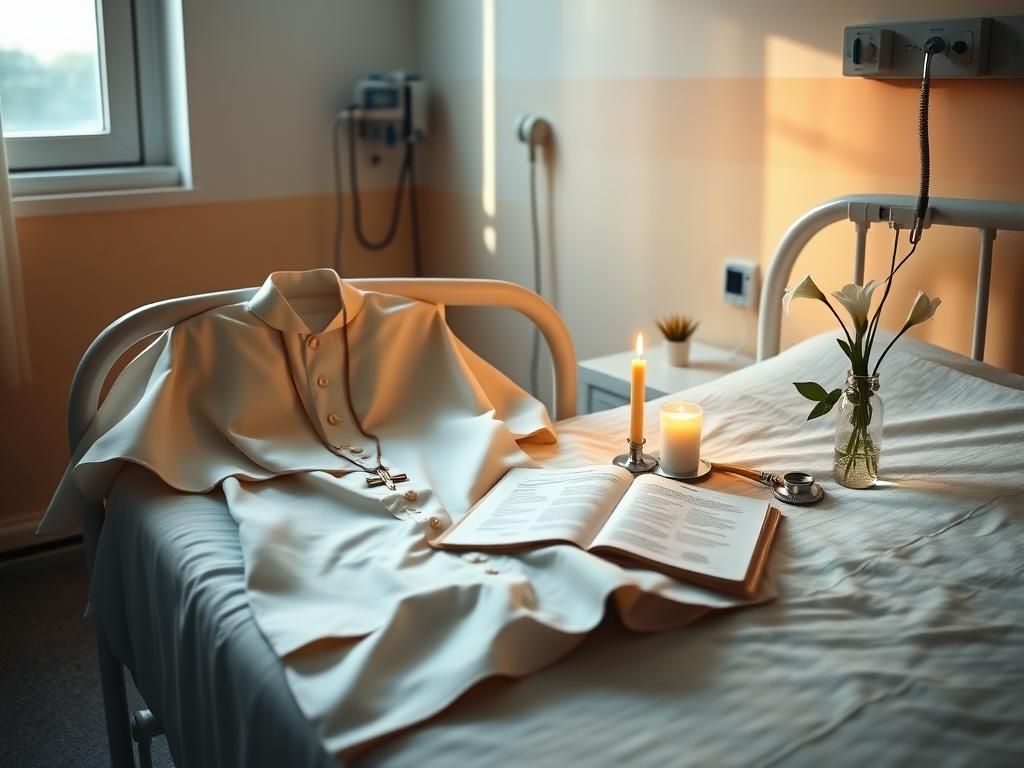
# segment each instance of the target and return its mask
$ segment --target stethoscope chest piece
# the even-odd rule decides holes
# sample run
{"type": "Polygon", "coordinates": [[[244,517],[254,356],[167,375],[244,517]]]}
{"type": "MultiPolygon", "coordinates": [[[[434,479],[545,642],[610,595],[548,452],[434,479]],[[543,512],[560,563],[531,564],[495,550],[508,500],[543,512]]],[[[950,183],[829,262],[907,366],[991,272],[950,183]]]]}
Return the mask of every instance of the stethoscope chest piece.
{"type": "Polygon", "coordinates": [[[799,505],[809,505],[821,501],[824,497],[824,489],[814,481],[813,476],[803,472],[790,472],[783,475],[780,482],[776,481],[772,486],[773,495],[780,501],[790,504],[799,505]]]}

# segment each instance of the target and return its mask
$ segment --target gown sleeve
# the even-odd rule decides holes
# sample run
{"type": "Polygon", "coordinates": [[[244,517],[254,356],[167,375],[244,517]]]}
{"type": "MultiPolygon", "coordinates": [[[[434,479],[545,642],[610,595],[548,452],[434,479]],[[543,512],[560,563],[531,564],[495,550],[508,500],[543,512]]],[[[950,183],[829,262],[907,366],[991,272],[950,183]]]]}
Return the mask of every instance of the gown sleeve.
{"type": "Polygon", "coordinates": [[[36,533],[47,535],[65,534],[80,531],[86,510],[106,497],[125,460],[148,468],[172,487],[189,492],[208,492],[229,474],[260,479],[272,475],[235,447],[211,412],[223,398],[216,395],[209,384],[217,378],[216,367],[209,362],[214,353],[186,324],[163,332],[122,370],[73,454],[36,533]]]}
{"type": "Polygon", "coordinates": [[[555,430],[545,406],[538,400],[530,395],[504,374],[477,354],[464,343],[452,334],[458,349],[472,373],[495,409],[495,418],[503,422],[517,441],[544,444],[552,444],[557,441],[555,430]]]}

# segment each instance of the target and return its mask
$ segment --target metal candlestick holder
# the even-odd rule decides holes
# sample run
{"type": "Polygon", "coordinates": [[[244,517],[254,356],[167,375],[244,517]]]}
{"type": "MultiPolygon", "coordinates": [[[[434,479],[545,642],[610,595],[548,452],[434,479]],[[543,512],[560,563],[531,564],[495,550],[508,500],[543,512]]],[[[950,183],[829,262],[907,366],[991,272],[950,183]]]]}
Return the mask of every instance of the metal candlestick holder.
{"type": "Polygon", "coordinates": [[[658,465],[658,460],[652,456],[643,452],[643,446],[646,442],[646,438],[640,443],[636,443],[627,437],[626,441],[629,447],[629,452],[615,457],[612,462],[614,465],[622,467],[634,474],[639,474],[649,472],[655,469],[658,465]]]}

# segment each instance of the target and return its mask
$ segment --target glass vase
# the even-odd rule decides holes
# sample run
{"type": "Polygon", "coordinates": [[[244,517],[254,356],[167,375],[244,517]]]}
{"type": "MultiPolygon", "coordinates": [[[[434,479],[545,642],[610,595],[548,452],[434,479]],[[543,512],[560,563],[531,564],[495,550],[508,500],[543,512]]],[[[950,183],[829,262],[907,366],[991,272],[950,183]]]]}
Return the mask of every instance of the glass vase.
{"type": "Polygon", "coordinates": [[[858,376],[849,371],[844,391],[839,402],[835,436],[834,479],[843,486],[858,489],[873,487],[878,478],[878,469],[881,451],[884,409],[879,393],[879,376],[858,376]]]}

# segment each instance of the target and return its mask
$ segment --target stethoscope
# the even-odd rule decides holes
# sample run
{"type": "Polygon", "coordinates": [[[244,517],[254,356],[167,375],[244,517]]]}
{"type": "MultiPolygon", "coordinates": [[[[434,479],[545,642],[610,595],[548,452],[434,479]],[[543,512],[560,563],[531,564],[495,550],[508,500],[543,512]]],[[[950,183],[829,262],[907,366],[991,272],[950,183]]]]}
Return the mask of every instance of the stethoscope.
{"type": "MultiPolygon", "coordinates": [[[[649,466],[639,471],[652,471],[656,474],[671,479],[689,483],[699,482],[707,477],[715,470],[746,477],[770,488],[775,498],[784,503],[796,505],[812,505],[824,499],[824,491],[811,474],[800,471],[792,471],[781,474],[769,472],[733,464],[711,462],[705,459],[699,459],[697,468],[693,473],[679,474],[668,471],[651,457],[647,457],[651,459],[649,466]]],[[[628,457],[624,455],[617,458],[615,463],[628,457]]],[[[618,465],[630,468],[629,463],[618,465]]]]}
{"type": "Polygon", "coordinates": [[[811,505],[824,499],[824,491],[811,474],[800,471],[793,471],[782,474],[772,473],[738,465],[709,462],[711,468],[751,479],[771,489],[775,498],[784,503],[796,505],[811,505]]]}

